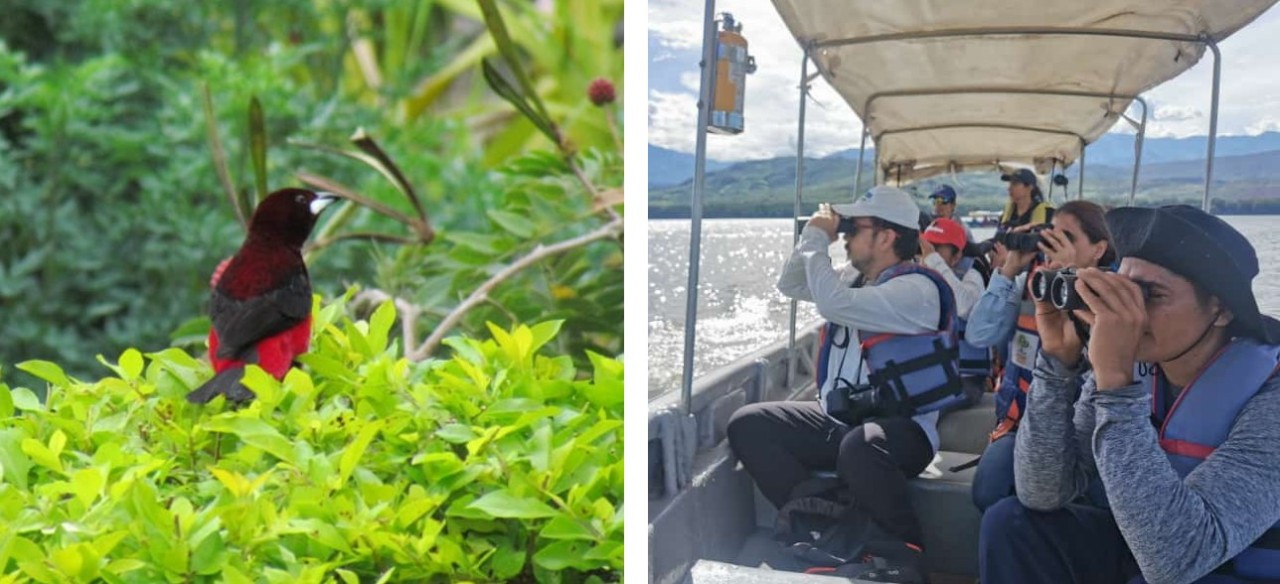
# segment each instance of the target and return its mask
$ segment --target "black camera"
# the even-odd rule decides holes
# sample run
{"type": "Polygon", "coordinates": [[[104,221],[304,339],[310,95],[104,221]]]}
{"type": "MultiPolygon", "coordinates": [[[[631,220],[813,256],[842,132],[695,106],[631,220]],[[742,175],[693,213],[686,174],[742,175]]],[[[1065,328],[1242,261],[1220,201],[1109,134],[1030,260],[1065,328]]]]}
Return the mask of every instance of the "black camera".
{"type": "MultiPolygon", "coordinates": [[[[1068,268],[1061,270],[1039,270],[1032,276],[1031,287],[1031,295],[1038,301],[1049,301],[1060,310],[1074,310],[1087,308],[1086,304],[1080,296],[1076,288],[1076,283],[1078,276],[1076,268],[1068,268]]],[[[1140,287],[1143,299],[1149,298],[1150,292],[1149,285],[1144,282],[1137,282],[1140,287]]]]}
{"type": "Polygon", "coordinates": [[[1038,251],[1038,245],[1041,240],[1040,232],[1051,226],[1048,224],[1042,224],[1036,226],[1025,232],[1015,232],[1005,231],[996,235],[993,240],[1002,244],[1010,251],[1038,251]]]}
{"type": "Polygon", "coordinates": [[[851,426],[859,425],[869,418],[882,416],[893,402],[889,396],[883,394],[881,389],[873,385],[865,383],[853,385],[842,379],[837,379],[835,385],[825,396],[824,410],[832,417],[851,426]]]}

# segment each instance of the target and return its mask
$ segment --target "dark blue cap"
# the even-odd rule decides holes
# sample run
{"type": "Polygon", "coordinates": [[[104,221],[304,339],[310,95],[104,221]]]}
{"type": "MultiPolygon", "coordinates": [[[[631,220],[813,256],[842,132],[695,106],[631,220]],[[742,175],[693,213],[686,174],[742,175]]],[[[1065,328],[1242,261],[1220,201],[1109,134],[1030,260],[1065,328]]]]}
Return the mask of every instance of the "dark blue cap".
{"type": "Polygon", "coordinates": [[[949,185],[944,184],[937,187],[930,196],[931,199],[942,199],[944,203],[953,203],[956,201],[957,195],[956,191],[949,185]]]}
{"type": "Polygon", "coordinates": [[[1007,182],[1017,182],[1034,187],[1038,187],[1038,181],[1034,172],[1029,169],[1022,168],[1010,173],[1001,175],[1001,180],[1007,182]]]}
{"type": "Polygon", "coordinates": [[[1267,343],[1280,343],[1280,321],[1261,313],[1253,293],[1252,282],[1259,273],[1259,264],[1255,249],[1245,236],[1224,221],[1195,207],[1184,205],[1173,205],[1156,208],[1120,207],[1107,212],[1106,218],[1116,252],[1121,257],[1134,257],[1153,262],[1192,282],[1222,301],[1233,314],[1235,331],[1267,343]]]}

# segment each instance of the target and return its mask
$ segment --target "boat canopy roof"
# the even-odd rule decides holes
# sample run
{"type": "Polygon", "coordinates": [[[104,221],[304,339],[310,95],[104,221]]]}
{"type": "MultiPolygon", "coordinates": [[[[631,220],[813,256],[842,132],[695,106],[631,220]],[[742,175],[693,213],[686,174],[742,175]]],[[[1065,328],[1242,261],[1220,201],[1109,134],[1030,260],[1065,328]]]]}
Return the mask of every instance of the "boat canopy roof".
{"type": "Polygon", "coordinates": [[[1066,167],[1079,158],[1084,147],[1110,129],[1139,95],[1195,65],[1210,43],[1217,43],[1256,18],[1277,0],[1074,0],[1070,2],[914,0],[774,0],[776,10],[822,74],[863,120],[876,146],[879,170],[889,181],[906,182],[942,173],[996,168],[1001,165],[1030,166],[1043,175],[1055,163],[1066,167]]]}

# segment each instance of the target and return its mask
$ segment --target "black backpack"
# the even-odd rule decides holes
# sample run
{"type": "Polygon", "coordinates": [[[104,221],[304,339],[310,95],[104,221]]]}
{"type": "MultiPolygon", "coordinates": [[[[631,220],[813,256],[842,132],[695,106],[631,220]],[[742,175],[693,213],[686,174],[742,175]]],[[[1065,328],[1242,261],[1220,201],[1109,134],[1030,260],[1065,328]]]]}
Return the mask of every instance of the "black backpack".
{"type": "Polygon", "coordinates": [[[790,549],[802,570],[813,567],[836,567],[861,561],[864,555],[884,545],[901,545],[896,538],[880,529],[870,517],[850,500],[847,488],[835,477],[812,478],[793,489],[791,499],[780,509],[775,527],[775,538],[790,549]]]}

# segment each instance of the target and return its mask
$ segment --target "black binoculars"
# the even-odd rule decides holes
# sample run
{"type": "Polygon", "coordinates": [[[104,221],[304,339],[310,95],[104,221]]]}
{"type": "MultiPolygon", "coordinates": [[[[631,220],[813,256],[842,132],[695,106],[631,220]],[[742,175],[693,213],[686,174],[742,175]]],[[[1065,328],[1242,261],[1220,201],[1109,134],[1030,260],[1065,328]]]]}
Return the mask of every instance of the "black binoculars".
{"type": "Polygon", "coordinates": [[[839,216],[839,222],[837,226],[836,232],[852,235],[856,229],[856,224],[853,217],[839,216]]]}
{"type": "MultiPolygon", "coordinates": [[[[1078,276],[1076,268],[1067,268],[1060,270],[1041,269],[1032,274],[1031,287],[1031,294],[1034,299],[1041,302],[1048,301],[1060,310],[1074,310],[1087,308],[1087,305],[1080,296],[1076,288],[1076,283],[1078,276]]],[[[1150,293],[1149,286],[1143,282],[1138,282],[1144,300],[1148,298],[1150,293]]]]}
{"type": "Polygon", "coordinates": [[[1048,223],[1036,226],[1025,232],[1007,232],[998,233],[993,239],[994,242],[998,242],[1004,245],[1009,251],[1038,251],[1038,246],[1041,240],[1040,232],[1049,227],[1048,223]]]}

